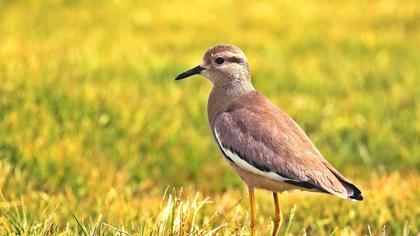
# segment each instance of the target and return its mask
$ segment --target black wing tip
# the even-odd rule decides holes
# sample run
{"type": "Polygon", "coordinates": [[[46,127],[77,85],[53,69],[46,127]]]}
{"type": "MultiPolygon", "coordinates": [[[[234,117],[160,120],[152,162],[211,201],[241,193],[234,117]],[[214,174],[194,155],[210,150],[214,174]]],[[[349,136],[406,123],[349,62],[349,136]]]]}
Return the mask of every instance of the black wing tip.
{"type": "Polygon", "coordinates": [[[349,199],[353,200],[360,201],[364,200],[363,196],[360,194],[354,194],[350,196],[349,195],[349,199]]]}
{"type": "Polygon", "coordinates": [[[361,190],[356,187],[356,186],[352,184],[347,182],[347,183],[349,186],[353,191],[353,193],[347,197],[352,200],[362,201],[365,198],[362,195],[362,194],[361,190]]]}

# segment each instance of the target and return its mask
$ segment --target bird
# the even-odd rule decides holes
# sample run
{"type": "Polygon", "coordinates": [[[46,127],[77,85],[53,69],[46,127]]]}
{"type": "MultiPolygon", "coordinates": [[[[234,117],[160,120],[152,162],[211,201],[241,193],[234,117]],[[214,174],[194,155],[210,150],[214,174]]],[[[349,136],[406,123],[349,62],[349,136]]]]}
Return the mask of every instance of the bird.
{"type": "Polygon", "coordinates": [[[250,67],[247,58],[242,50],[237,46],[226,44],[219,44],[210,48],[204,55],[199,65],[178,75],[175,80],[185,79],[193,75],[202,75],[212,83],[212,88],[208,99],[207,114],[213,136],[223,156],[248,187],[250,210],[250,223],[251,235],[255,235],[256,215],[254,189],[260,189],[267,190],[272,192],[275,207],[274,211],[272,235],[277,235],[279,231],[281,214],[278,193],[297,189],[305,191],[317,192],[334,195],[340,198],[359,201],[363,200],[362,191],[336,170],[324,157],[299,125],[282,110],[275,105],[259,91],[255,89],[251,81],[250,67]]]}

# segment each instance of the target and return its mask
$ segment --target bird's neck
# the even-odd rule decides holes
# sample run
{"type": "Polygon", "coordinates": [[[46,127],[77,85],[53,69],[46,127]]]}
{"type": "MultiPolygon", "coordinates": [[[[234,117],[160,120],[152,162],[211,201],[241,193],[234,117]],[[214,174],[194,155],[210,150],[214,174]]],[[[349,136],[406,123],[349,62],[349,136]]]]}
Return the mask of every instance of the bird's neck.
{"type": "Polygon", "coordinates": [[[225,93],[226,97],[231,98],[233,98],[247,94],[252,91],[255,90],[250,80],[248,79],[238,79],[230,81],[230,83],[219,87],[217,86],[214,87],[213,90],[220,90],[225,93]]]}
{"type": "Polygon", "coordinates": [[[209,97],[208,104],[208,118],[211,125],[213,127],[214,120],[219,113],[225,111],[229,103],[235,99],[244,95],[246,95],[255,90],[250,80],[236,80],[229,84],[221,85],[217,85],[213,86],[212,90],[209,97]]]}

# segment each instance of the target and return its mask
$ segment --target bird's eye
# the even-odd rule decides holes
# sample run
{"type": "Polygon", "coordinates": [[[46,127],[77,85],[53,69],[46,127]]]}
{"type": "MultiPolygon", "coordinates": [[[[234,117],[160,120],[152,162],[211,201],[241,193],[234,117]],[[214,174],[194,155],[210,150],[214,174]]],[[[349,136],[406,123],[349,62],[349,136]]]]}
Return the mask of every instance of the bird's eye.
{"type": "Polygon", "coordinates": [[[224,63],[225,61],[225,59],[221,57],[219,57],[215,59],[215,63],[216,63],[220,65],[224,63]]]}

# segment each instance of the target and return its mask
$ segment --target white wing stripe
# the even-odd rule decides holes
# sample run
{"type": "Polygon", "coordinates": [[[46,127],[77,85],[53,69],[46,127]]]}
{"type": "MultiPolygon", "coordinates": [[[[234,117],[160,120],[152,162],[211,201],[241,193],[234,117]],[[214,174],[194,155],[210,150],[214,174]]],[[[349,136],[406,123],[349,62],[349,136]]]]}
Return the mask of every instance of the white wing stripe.
{"type": "Polygon", "coordinates": [[[215,127],[214,130],[216,138],[216,139],[220,147],[227,156],[238,166],[242,169],[258,175],[260,175],[274,180],[281,181],[287,181],[292,179],[285,178],[273,172],[268,172],[262,171],[259,169],[253,166],[244,160],[240,157],[234,152],[229,149],[224,147],[221,142],[217,131],[215,127]]]}

